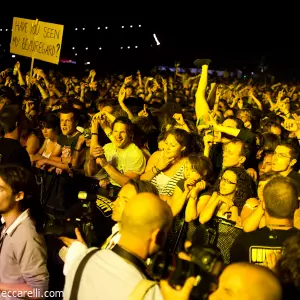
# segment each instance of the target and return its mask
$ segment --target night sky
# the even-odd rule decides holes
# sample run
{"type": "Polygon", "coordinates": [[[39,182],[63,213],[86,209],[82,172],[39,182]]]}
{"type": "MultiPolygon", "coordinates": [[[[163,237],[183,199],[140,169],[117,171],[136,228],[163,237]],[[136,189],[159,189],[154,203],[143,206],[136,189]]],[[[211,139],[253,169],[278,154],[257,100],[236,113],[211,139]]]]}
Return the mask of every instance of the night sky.
{"type": "MultiPolygon", "coordinates": [[[[212,67],[216,69],[226,69],[233,70],[237,68],[249,71],[256,71],[262,62],[269,66],[269,70],[277,76],[284,76],[288,74],[291,78],[300,75],[300,46],[296,39],[297,27],[289,23],[279,24],[275,21],[265,20],[261,22],[256,19],[252,24],[242,19],[212,21],[212,19],[207,19],[191,17],[187,19],[180,17],[172,18],[160,17],[154,18],[122,17],[64,16],[20,15],[16,17],[36,19],[43,21],[57,23],[65,25],[61,58],[76,60],[78,68],[84,66],[84,61],[91,61],[91,67],[100,67],[104,70],[118,70],[142,68],[148,69],[154,65],[164,65],[173,66],[174,61],[180,61],[183,66],[192,67],[193,59],[206,57],[211,58],[213,62],[212,67]],[[157,47],[152,33],[157,35],[161,45],[157,47]],[[121,50],[122,45],[125,49],[130,45],[131,49],[121,50]],[[85,46],[89,46],[89,51],[85,51],[85,46]],[[134,49],[134,45],[138,45],[139,49],[134,49]],[[126,29],[120,29],[123,24],[126,29]],[[97,30],[98,25],[102,30],[97,30]],[[76,51],[77,57],[73,55],[76,51]],[[141,29],[137,26],[141,24],[141,29]],[[110,27],[105,30],[105,26],[110,27]],[[74,31],[77,26],[78,31],[74,31]],[[82,28],[87,28],[83,32],[82,28]],[[99,51],[100,46],[103,50],[99,51]],[[75,52],[72,47],[76,48],[75,52]]],[[[0,43],[3,48],[9,50],[10,32],[0,32],[0,43]]],[[[0,19],[0,28],[11,28],[13,16],[6,15],[0,19]]],[[[2,63],[8,63],[10,56],[7,50],[2,59],[2,63]]]]}

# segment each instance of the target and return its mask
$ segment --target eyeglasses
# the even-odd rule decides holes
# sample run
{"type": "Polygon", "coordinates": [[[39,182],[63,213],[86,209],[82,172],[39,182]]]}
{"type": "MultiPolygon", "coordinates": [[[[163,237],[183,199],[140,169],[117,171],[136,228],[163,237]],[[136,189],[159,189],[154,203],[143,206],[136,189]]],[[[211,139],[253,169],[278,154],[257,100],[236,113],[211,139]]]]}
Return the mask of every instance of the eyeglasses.
{"type": "Polygon", "coordinates": [[[281,158],[289,158],[290,160],[291,156],[289,156],[289,155],[284,153],[280,153],[274,152],[273,156],[277,156],[281,158]]]}
{"type": "Polygon", "coordinates": [[[221,181],[223,181],[229,184],[235,185],[238,183],[234,182],[233,182],[223,177],[222,176],[221,181]]]}

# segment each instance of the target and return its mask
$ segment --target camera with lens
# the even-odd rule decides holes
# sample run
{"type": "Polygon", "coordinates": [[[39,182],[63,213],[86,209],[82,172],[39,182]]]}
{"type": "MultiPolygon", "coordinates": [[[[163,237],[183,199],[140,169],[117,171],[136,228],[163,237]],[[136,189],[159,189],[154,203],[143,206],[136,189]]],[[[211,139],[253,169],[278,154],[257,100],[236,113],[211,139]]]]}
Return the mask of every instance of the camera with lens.
{"type": "Polygon", "coordinates": [[[164,252],[158,252],[152,257],[148,259],[147,263],[153,275],[155,280],[159,280],[163,279],[168,281],[172,286],[183,286],[186,280],[190,277],[196,277],[196,283],[191,293],[190,299],[207,299],[213,284],[216,284],[218,278],[222,270],[223,264],[220,251],[216,248],[205,246],[192,246],[188,252],[191,261],[181,259],[177,256],[164,252]]]}
{"type": "Polygon", "coordinates": [[[94,217],[93,217],[96,204],[97,195],[91,195],[82,191],[78,193],[78,197],[81,201],[80,206],[80,216],[69,220],[63,219],[57,219],[51,215],[44,225],[43,232],[44,235],[52,235],[58,237],[64,236],[69,238],[76,239],[75,228],[79,229],[86,243],[89,247],[92,246],[99,245],[93,222],[94,217]]]}

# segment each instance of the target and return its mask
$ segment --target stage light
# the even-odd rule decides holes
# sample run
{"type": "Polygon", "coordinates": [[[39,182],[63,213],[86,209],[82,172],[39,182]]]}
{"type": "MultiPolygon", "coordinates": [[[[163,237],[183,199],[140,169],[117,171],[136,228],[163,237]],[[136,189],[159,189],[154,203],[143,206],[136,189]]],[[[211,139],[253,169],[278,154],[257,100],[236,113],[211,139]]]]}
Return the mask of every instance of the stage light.
{"type": "Polygon", "coordinates": [[[8,29],[5,30],[8,31],[8,29]]]}
{"type": "Polygon", "coordinates": [[[99,47],[99,50],[102,50],[102,47],[99,47]]]}
{"type": "Polygon", "coordinates": [[[123,47],[120,47],[120,49],[123,49],[123,47]]]}
{"type": "Polygon", "coordinates": [[[138,48],[138,46],[135,46],[135,48],[138,48]]]}
{"type": "Polygon", "coordinates": [[[85,29],[86,28],[82,28],[83,32],[85,29]]]}
{"type": "Polygon", "coordinates": [[[17,55],[12,55],[12,58],[15,58],[16,56],[17,55]]]}
{"type": "Polygon", "coordinates": [[[75,50],[75,47],[72,47],[73,50],[75,50]]]}
{"type": "Polygon", "coordinates": [[[130,46],[126,47],[129,49],[130,49],[130,46]]]}
{"type": "Polygon", "coordinates": [[[75,53],[75,56],[77,56],[77,53],[75,53]]]}
{"type": "Polygon", "coordinates": [[[138,26],[141,27],[141,25],[138,26]]]}
{"type": "Polygon", "coordinates": [[[96,28],[99,30],[100,30],[100,27],[96,28]]]}
{"type": "Polygon", "coordinates": [[[161,44],[160,43],[155,33],[154,32],[153,36],[156,42],[157,46],[161,44]]]}
{"type": "Polygon", "coordinates": [[[132,26],[134,25],[130,25],[130,28],[134,27],[132,26]]]}
{"type": "Polygon", "coordinates": [[[86,47],[85,50],[88,50],[88,47],[86,47]]]}
{"type": "Polygon", "coordinates": [[[85,62],[85,65],[90,65],[90,62],[85,62]]]}
{"type": "Polygon", "coordinates": [[[1,32],[3,30],[1,29],[0,29],[1,32]]]}
{"type": "Polygon", "coordinates": [[[108,27],[105,27],[105,29],[108,29],[108,27]]]}
{"type": "Polygon", "coordinates": [[[124,26],[120,27],[122,28],[126,27],[124,26]]]}
{"type": "Polygon", "coordinates": [[[75,31],[79,30],[77,29],[79,28],[75,28],[75,31]]]}

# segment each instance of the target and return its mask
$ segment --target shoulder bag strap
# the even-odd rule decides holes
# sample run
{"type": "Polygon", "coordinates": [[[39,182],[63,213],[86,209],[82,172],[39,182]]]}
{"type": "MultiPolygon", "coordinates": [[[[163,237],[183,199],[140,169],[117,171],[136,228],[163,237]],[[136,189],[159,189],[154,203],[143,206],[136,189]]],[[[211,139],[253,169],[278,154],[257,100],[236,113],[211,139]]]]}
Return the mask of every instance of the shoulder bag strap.
{"type": "Polygon", "coordinates": [[[83,271],[86,264],[93,254],[94,254],[99,251],[99,249],[95,249],[91,251],[81,260],[81,261],[76,271],[73,282],[72,288],[70,293],[70,297],[69,299],[73,300],[77,300],[79,288],[79,286],[83,271]]]}
{"type": "Polygon", "coordinates": [[[157,282],[144,279],[139,282],[139,283],[130,295],[129,298],[129,300],[143,300],[148,291],[156,284],[157,284],[157,282]]]}

